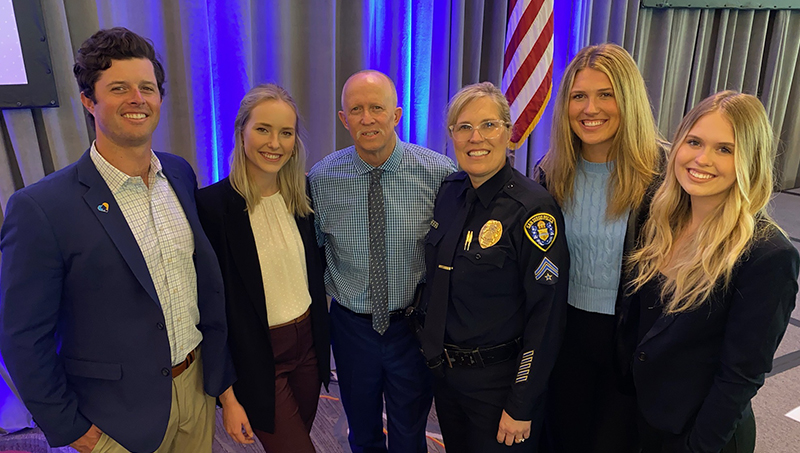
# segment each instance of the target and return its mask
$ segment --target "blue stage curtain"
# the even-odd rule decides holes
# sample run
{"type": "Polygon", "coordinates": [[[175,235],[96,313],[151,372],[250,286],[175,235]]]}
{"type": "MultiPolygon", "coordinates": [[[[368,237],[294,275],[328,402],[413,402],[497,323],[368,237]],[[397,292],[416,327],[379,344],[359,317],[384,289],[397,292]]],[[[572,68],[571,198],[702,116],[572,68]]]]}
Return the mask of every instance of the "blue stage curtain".
{"type": "MultiPolygon", "coordinates": [[[[155,0],[95,0],[95,27],[69,27],[83,36],[72,41],[78,43],[96,29],[122,25],[152,39],[166,66],[167,90],[160,125],[155,134],[154,147],[183,156],[195,165],[201,184],[212,183],[228,175],[234,123],[239,100],[252,85],[271,81],[285,87],[297,101],[302,118],[303,137],[309,151],[309,166],[336,149],[350,145],[351,139],[337,119],[341,88],[348,76],[361,69],[377,69],[389,75],[396,83],[403,117],[397,131],[402,140],[409,141],[446,153],[447,139],[443,113],[450,96],[465,84],[488,80],[499,84],[506,18],[505,1],[461,0],[408,0],[396,1],[362,0],[338,1],[223,0],[162,2],[155,0]]],[[[83,6],[65,5],[68,22],[72,22],[72,8],[91,15],[91,8],[82,0],[83,6]]]]}

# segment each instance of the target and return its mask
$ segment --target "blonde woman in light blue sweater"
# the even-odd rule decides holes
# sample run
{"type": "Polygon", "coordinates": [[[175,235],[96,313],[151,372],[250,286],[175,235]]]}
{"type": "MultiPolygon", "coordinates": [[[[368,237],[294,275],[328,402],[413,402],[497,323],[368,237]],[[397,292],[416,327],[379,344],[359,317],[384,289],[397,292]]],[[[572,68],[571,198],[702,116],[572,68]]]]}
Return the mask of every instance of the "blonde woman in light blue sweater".
{"type": "Polygon", "coordinates": [[[663,162],[663,154],[658,142],[660,136],[654,122],[644,82],[631,56],[622,48],[612,43],[583,48],[567,67],[556,97],[550,149],[539,165],[539,179],[561,206],[565,217],[565,233],[572,258],[570,274],[567,323],[564,341],[551,380],[549,399],[548,433],[550,450],[557,452],[634,452],[636,427],[635,403],[632,397],[621,394],[617,389],[613,360],[616,307],[619,301],[621,274],[626,252],[633,249],[663,162]]]}

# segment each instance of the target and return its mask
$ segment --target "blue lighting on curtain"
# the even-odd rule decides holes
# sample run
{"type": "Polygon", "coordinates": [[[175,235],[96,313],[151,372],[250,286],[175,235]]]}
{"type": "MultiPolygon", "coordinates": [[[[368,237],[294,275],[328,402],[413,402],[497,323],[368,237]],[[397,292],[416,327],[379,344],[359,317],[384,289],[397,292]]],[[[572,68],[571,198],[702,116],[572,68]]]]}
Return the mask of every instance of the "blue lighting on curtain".
{"type": "Polygon", "coordinates": [[[210,21],[208,38],[209,53],[209,64],[211,68],[212,76],[209,80],[209,94],[211,121],[210,127],[211,133],[211,140],[210,159],[211,167],[210,182],[215,182],[220,180],[220,173],[219,164],[220,160],[219,151],[223,146],[219,141],[219,133],[220,123],[217,110],[217,99],[215,85],[217,70],[216,60],[213,56],[217,55],[215,43],[212,37],[217,34],[210,31],[214,28],[213,21],[210,21]]]}
{"type": "Polygon", "coordinates": [[[362,64],[364,69],[374,69],[391,75],[390,70],[390,64],[391,58],[386,57],[387,53],[391,57],[391,22],[387,25],[387,15],[384,1],[378,0],[368,0],[365,4],[366,10],[363,15],[364,21],[363,28],[365,32],[362,45],[362,64]],[[386,35],[389,34],[389,46],[386,45],[386,35]]]}
{"type": "Polygon", "coordinates": [[[571,44],[569,56],[567,63],[586,45],[585,43],[586,27],[584,27],[587,4],[587,0],[578,0],[574,2],[575,8],[575,13],[572,17],[572,27],[571,44]]]}
{"type": "Polygon", "coordinates": [[[252,64],[249,52],[250,36],[242,32],[242,28],[251,19],[250,10],[246,3],[228,3],[216,0],[208,3],[208,50],[211,79],[208,83],[209,117],[210,148],[207,152],[210,165],[209,182],[216,182],[230,173],[230,153],[234,146],[233,139],[234,123],[240,101],[251,85],[250,75],[252,64]]]}
{"type": "MultiPolygon", "coordinates": [[[[427,146],[430,99],[432,44],[434,30],[432,25],[434,0],[410,0],[389,4],[381,0],[367,0],[364,4],[363,18],[364,24],[362,63],[363,67],[382,71],[394,79],[398,93],[398,104],[404,110],[398,129],[399,136],[403,140],[427,146]],[[393,29],[398,31],[392,36],[393,29]]],[[[447,33],[444,28],[438,33],[447,33]]]]}
{"type": "Polygon", "coordinates": [[[408,117],[413,129],[409,128],[410,135],[409,140],[422,146],[428,146],[429,113],[431,97],[431,74],[432,54],[434,6],[432,2],[413,1],[409,0],[408,5],[409,11],[413,11],[409,27],[412,44],[409,50],[408,70],[409,86],[409,93],[408,104],[410,109],[408,117]],[[411,105],[410,94],[414,92],[413,109],[411,105]]]}
{"type": "Polygon", "coordinates": [[[413,23],[410,19],[414,17],[414,13],[412,0],[407,0],[401,17],[404,21],[404,33],[401,37],[401,41],[402,45],[401,49],[402,61],[405,67],[401,69],[403,79],[402,100],[401,104],[405,113],[402,118],[402,126],[403,140],[407,141],[411,141],[411,118],[414,113],[411,108],[412,63],[413,23]]]}

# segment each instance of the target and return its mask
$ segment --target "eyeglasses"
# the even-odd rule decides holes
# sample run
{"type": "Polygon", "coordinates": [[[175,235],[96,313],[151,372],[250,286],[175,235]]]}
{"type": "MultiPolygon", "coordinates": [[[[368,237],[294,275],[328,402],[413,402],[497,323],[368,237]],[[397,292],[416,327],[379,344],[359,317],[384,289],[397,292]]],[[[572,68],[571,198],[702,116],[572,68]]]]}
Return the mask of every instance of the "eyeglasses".
{"type": "MultiPolygon", "coordinates": [[[[496,138],[500,135],[504,128],[508,128],[510,123],[498,120],[488,120],[479,124],[477,127],[478,132],[482,138],[487,140],[496,138]]],[[[468,141],[473,136],[475,128],[471,123],[460,123],[458,124],[449,126],[449,128],[452,138],[457,141],[468,141]]]]}

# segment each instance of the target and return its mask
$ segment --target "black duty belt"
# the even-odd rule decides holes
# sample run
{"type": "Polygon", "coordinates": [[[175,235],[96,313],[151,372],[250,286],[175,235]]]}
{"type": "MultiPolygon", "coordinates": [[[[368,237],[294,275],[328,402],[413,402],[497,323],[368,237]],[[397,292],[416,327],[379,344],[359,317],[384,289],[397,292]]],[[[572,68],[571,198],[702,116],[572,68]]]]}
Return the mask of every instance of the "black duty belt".
{"type": "Polygon", "coordinates": [[[486,366],[503,362],[515,358],[519,352],[521,347],[521,339],[518,338],[507,343],[490,347],[469,349],[461,348],[455,345],[444,344],[444,352],[441,359],[435,359],[428,361],[428,365],[432,367],[436,366],[440,363],[446,365],[451,368],[456,367],[465,367],[482,368],[486,366]]]}

